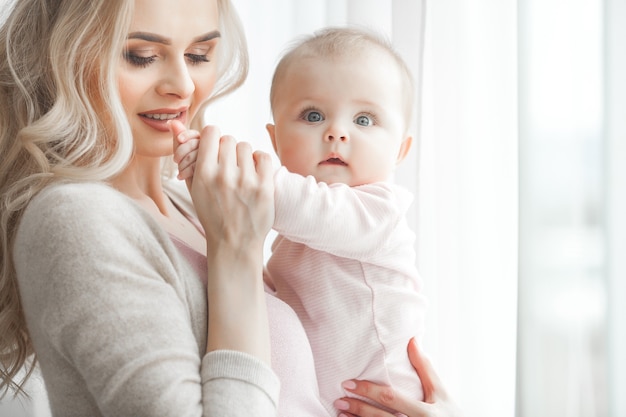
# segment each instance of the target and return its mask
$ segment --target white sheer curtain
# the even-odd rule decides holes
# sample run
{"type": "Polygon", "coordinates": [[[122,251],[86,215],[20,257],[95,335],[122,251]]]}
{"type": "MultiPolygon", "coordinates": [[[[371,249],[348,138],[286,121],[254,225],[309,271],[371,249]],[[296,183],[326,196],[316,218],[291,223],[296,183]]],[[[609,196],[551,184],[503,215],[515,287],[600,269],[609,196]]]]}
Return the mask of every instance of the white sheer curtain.
{"type": "Polygon", "coordinates": [[[625,198],[626,134],[624,113],[626,109],[626,56],[624,48],[626,16],[626,3],[622,0],[583,0],[567,3],[556,0],[528,0],[519,2],[520,42],[520,166],[521,183],[520,230],[520,300],[518,406],[518,416],[585,417],[626,416],[626,402],[623,395],[626,388],[626,336],[624,300],[626,296],[624,255],[626,248],[625,198]]]}
{"type": "Polygon", "coordinates": [[[432,301],[431,320],[426,339],[437,366],[467,416],[512,416],[514,411],[515,379],[517,255],[517,120],[516,2],[511,0],[436,0],[428,3],[425,64],[422,147],[417,207],[420,218],[417,234],[420,238],[418,264],[428,284],[427,290],[432,301]]]}
{"type": "Polygon", "coordinates": [[[626,37],[626,0],[607,0],[604,13],[606,20],[605,41],[606,55],[605,62],[606,122],[606,141],[605,148],[607,164],[606,175],[606,207],[608,302],[608,387],[610,417],[626,416],[626,355],[626,328],[625,324],[626,314],[626,144],[626,67],[626,49],[623,44],[626,37]]]}
{"type": "Polygon", "coordinates": [[[603,204],[602,140],[603,118],[602,1],[594,0],[573,2],[564,7],[562,2],[555,0],[530,0],[520,3],[520,162],[521,172],[520,261],[519,398],[518,411],[521,416],[549,415],[556,417],[598,417],[606,415],[606,337],[605,314],[606,284],[604,270],[605,247],[603,204]]]}

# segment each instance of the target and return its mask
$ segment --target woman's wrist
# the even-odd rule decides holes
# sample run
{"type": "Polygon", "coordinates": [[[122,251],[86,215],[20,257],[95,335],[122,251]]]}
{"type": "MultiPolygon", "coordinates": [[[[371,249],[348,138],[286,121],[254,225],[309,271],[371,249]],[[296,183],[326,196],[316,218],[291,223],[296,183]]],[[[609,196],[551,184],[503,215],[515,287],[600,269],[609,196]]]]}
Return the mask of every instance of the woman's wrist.
{"type": "Polygon", "coordinates": [[[241,351],[255,356],[269,363],[270,359],[269,330],[263,280],[263,255],[262,246],[257,248],[248,245],[235,248],[223,243],[219,248],[215,248],[209,261],[207,289],[209,320],[207,351],[225,349],[241,351]]]}

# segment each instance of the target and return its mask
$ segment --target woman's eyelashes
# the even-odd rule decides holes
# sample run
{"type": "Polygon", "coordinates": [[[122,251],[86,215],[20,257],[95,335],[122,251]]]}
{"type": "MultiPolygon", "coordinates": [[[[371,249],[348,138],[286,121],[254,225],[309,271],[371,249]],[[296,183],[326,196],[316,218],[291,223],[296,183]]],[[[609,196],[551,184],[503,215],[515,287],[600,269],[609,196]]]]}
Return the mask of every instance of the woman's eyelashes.
{"type": "Polygon", "coordinates": [[[131,51],[127,51],[124,53],[124,57],[127,62],[134,66],[141,67],[145,67],[149,65],[155,61],[157,57],[156,55],[152,55],[148,56],[139,55],[131,51]]]}
{"type": "Polygon", "coordinates": [[[199,64],[203,63],[210,62],[210,60],[208,54],[194,54],[188,53],[184,56],[193,64],[199,64]]]}
{"type": "MultiPolygon", "coordinates": [[[[127,51],[124,53],[124,57],[127,62],[132,65],[140,68],[144,68],[155,62],[159,56],[155,54],[151,55],[144,55],[131,51],[127,51]]],[[[209,53],[204,54],[186,53],[184,55],[187,61],[192,65],[197,65],[210,62],[209,53]]]]}

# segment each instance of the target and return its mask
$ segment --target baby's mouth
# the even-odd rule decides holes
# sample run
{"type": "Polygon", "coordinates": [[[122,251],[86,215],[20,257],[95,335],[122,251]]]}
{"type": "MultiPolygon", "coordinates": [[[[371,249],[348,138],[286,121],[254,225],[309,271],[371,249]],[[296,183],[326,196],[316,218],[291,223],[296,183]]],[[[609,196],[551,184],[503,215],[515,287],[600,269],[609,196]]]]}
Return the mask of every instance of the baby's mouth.
{"type": "Polygon", "coordinates": [[[320,162],[320,165],[333,165],[344,166],[348,166],[348,164],[344,161],[341,159],[336,157],[332,157],[320,162]]]}

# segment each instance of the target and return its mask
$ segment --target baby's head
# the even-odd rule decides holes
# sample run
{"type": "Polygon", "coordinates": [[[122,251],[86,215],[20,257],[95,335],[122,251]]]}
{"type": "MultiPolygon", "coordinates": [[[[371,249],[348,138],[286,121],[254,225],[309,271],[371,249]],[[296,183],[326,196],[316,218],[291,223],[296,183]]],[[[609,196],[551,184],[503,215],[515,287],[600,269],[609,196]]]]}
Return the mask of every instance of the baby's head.
{"type": "Polygon", "coordinates": [[[319,181],[329,183],[343,183],[353,186],[388,180],[395,167],[408,153],[412,140],[409,134],[414,108],[414,87],[409,68],[387,41],[375,34],[361,29],[349,28],[328,28],[300,41],[285,54],[277,66],[273,79],[270,98],[274,123],[267,126],[275,150],[282,163],[289,171],[304,175],[312,175],[319,181]]]}

